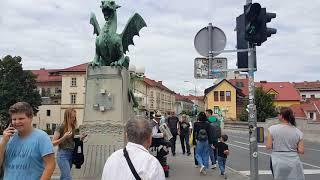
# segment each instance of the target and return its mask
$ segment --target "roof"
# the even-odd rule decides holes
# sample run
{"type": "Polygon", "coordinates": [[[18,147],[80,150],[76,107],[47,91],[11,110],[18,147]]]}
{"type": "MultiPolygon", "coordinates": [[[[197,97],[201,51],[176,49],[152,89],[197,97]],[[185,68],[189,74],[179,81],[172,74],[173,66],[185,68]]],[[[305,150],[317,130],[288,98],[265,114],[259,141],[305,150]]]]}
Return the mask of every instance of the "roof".
{"type": "Polygon", "coordinates": [[[163,86],[162,81],[157,81],[150,79],[146,77],[144,77],[144,82],[148,85],[152,87],[156,87],[162,90],[166,91],[170,93],[175,93],[175,92],[171,90],[164,85],[163,86]]]}
{"type": "Polygon", "coordinates": [[[300,101],[301,98],[300,97],[299,93],[294,87],[292,83],[288,82],[270,82],[263,81],[259,82],[256,82],[255,85],[257,87],[262,87],[265,92],[270,92],[268,91],[273,90],[277,92],[278,93],[275,97],[275,100],[278,101],[300,101]]]}
{"type": "Polygon", "coordinates": [[[190,99],[189,100],[187,96],[184,96],[179,94],[175,94],[175,100],[178,101],[182,101],[190,103],[194,104],[193,103],[190,99]]]}
{"type": "Polygon", "coordinates": [[[184,96],[187,98],[192,101],[193,100],[198,100],[202,101],[204,97],[205,96],[196,96],[189,94],[188,96],[184,96]]]}
{"type": "Polygon", "coordinates": [[[289,107],[293,110],[295,117],[299,118],[303,118],[307,119],[307,117],[306,113],[308,112],[312,112],[316,113],[316,120],[320,121],[320,100],[312,100],[308,101],[298,105],[293,105],[289,107]]]}
{"type": "Polygon", "coordinates": [[[87,68],[87,67],[89,63],[84,63],[79,65],[78,65],[63,69],[60,69],[59,72],[86,72],[87,68]]]}
{"type": "Polygon", "coordinates": [[[237,93],[238,93],[242,96],[244,96],[244,94],[240,91],[242,90],[238,88],[228,81],[229,80],[224,79],[219,82],[219,83],[212,86],[206,89],[205,90],[205,96],[218,86],[223,82],[227,82],[228,83],[233,87],[236,89],[237,93]]]}
{"type": "Polygon", "coordinates": [[[31,70],[31,72],[36,75],[37,75],[36,81],[39,83],[46,82],[61,82],[62,80],[62,79],[61,75],[57,74],[58,69],[42,69],[38,70],[31,70]]]}
{"type": "Polygon", "coordinates": [[[250,95],[249,94],[249,90],[248,88],[249,80],[247,79],[229,79],[229,82],[235,86],[236,87],[240,89],[241,89],[242,93],[246,96],[250,95]]]}
{"type": "Polygon", "coordinates": [[[302,82],[293,82],[294,87],[298,89],[307,89],[320,88],[320,81],[318,80],[319,81],[310,82],[306,81],[302,82]]]}

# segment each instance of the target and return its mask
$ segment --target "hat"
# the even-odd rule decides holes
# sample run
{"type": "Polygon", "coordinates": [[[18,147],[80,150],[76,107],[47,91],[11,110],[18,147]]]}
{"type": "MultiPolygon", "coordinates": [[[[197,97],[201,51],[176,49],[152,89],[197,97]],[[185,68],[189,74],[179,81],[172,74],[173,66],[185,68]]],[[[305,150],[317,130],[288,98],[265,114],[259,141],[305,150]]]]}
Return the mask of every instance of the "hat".
{"type": "Polygon", "coordinates": [[[156,111],[154,115],[155,118],[161,118],[161,113],[157,111],[156,111]]]}

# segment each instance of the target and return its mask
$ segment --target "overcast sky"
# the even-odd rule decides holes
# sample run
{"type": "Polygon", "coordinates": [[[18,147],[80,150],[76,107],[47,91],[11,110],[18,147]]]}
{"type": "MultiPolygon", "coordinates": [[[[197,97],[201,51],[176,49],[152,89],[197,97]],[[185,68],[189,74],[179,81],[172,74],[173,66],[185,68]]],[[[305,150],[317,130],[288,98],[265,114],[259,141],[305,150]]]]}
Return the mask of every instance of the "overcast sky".
{"type": "MultiPolygon", "coordinates": [[[[226,49],[234,49],[236,45],[235,18],[242,13],[245,0],[187,0],[120,0],[116,3],[122,6],[118,11],[118,32],[121,32],[126,22],[134,12],[138,12],[145,20],[149,27],[141,29],[140,36],[134,38],[135,46],[129,46],[131,63],[146,67],[146,76],[156,80],[161,80],[170,88],[177,92],[185,93],[194,88],[196,83],[198,93],[213,83],[213,80],[194,80],[193,75],[193,68],[194,58],[199,57],[193,45],[193,40],[196,33],[210,22],[224,31],[227,37],[227,44],[226,49]],[[189,81],[194,83],[183,82],[189,81]]],[[[7,55],[22,56],[24,69],[55,68],[63,68],[91,61],[94,56],[94,44],[95,38],[92,27],[89,23],[90,12],[95,12],[101,27],[104,22],[99,6],[101,1],[94,0],[0,0],[0,57],[7,55]]],[[[320,0],[307,1],[285,0],[280,1],[272,0],[257,1],[270,12],[276,12],[277,16],[269,26],[277,29],[278,33],[267,40],[262,46],[257,48],[258,70],[256,74],[256,80],[279,81],[309,81],[320,80],[320,0]]],[[[236,68],[236,54],[220,54],[219,57],[228,57],[228,68],[236,68]]]]}

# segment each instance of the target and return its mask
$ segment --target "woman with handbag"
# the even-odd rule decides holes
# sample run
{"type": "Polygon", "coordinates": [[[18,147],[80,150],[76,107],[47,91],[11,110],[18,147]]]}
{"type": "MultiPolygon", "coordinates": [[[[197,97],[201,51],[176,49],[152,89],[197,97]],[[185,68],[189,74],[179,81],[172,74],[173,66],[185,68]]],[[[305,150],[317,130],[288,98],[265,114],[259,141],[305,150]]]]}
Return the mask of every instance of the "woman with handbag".
{"type": "MultiPolygon", "coordinates": [[[[72,160],[72,156],[75,146],[75,144],[74,140],[76,125],[77,127],[76,113],[75,109],[71,108],[69,108],[65,110],[63,124],[56,129],[52,142],[54,146],[58,145],[57,159],[57,163],[59,167],[61,173],[60,180],[70,180],[72,179],[71,174],[72,160]]],[[[84,139],[86,135],[82,134],[80,137],[81,141],[82,140],[84,139]]]]}

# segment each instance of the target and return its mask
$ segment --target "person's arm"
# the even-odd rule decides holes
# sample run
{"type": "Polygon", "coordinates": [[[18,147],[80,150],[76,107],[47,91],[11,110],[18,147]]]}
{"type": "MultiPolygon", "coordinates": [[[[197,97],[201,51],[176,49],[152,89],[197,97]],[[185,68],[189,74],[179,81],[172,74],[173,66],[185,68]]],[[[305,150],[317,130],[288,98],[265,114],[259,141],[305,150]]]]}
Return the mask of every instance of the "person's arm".
{"type": "Polygon", "coordinates": [[[301,139],[298,144],[298,149],[297,150],[299,154],[304,154],[304,143],[303,139],[301,139]]]}
{"type": "Polygon", "coordinates": [[[273,144],[272,136],[269,130],[268,132],[266,144],[266,148],[270,150],[273,148],[272,145],[273,147],[272,143],[273,144]]]}
{"type": "Polygon", "coordinates": [[[44,170],[40,180],[50,180],[53,173],[55,169],[56,164],[55,161],[55,157],[54,153],[50,153],[52,154],[49,154],[43,157],[42,158],[44,162],[44,170]]]}
{"type": "Polygon", "coordinates": [[[224,150],[224,154],[228,156],[230,153],[229,148],[228,150],[228,145],[226,145],[226,150],[224,150]]]}
{"type": "Polygon", "coordinates": [[[197,130],[198,126],[197,128],[197,123],[194,123],[193,134],[192,132],[193,136],[193,145],[196,145],[196,138],[197,130]]]}
{"type": "Polygon", "coordinates": [[[9,126],[8,128],[3,131],[3,135],[0,145],[0,167],[2,167],[4,160],[5,153],[7,144],[8,143],[11,136],[15,133],[15,129],[13,127],[9,126]]]}
{"type": "Polygon", "coordinates": [[[66,139],[72,136],[72,132],[70,131],[71,132],[67,132],[60,138],[59,139],[60,135],[60,132],[56,131],[55,131],[52,141],[53,146],[59,145],[61,143],[66,139]]]}

